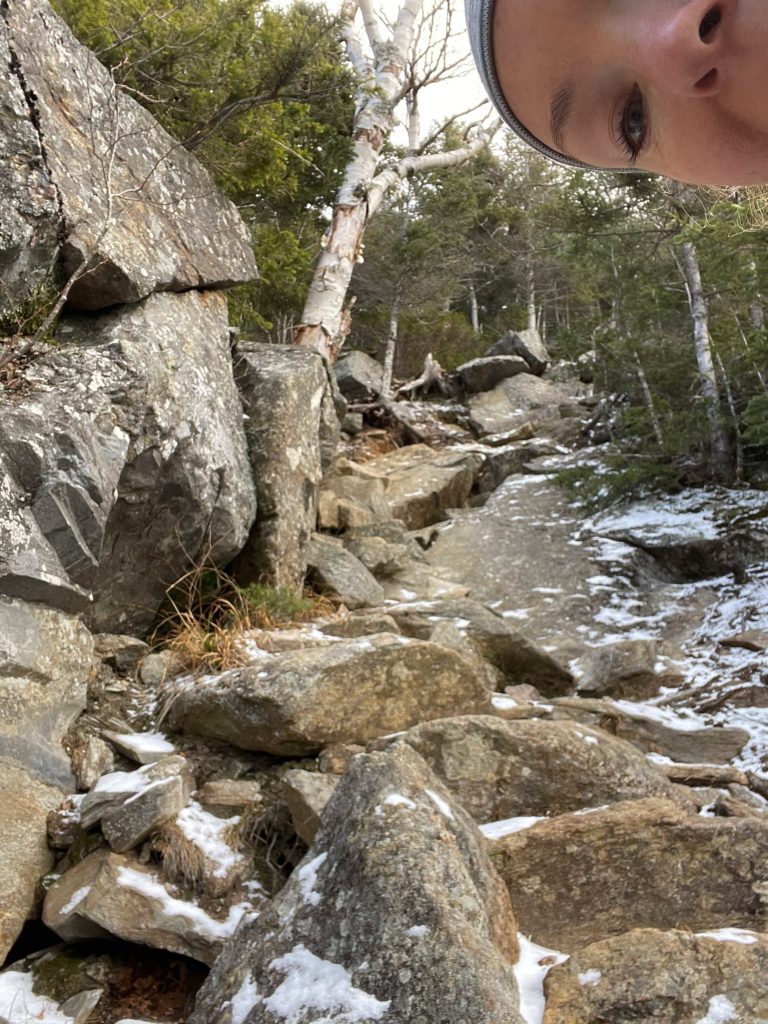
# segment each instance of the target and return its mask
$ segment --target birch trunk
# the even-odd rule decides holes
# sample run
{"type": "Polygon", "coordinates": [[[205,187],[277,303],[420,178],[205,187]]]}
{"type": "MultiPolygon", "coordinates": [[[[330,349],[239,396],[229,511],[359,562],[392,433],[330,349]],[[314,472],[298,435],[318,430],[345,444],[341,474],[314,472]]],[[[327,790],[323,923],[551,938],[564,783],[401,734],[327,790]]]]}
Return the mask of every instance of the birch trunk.
{"type": "Polygon", "coordinates": [[[704,399],[709,426],[712,463],[715,477],[724,481],[730,477],[730,465],[728,443],[720,414],[720,398],[713,358],[708,323],[708,309],[704,294],[696,249],[692,242],[682,244],[682,255],[693,325],[695,351],[700,377],[702,395],[704,399]]]}
{"type": "Polygon", "coordinates": [[[471,323],[472,329],[475,334],[480,334],[479,310],[475,286],[471,280],[468,285],[468,291],[471,323]]]}
{"type": "Polygon", "coordinates": [[[294,340],[297,344],[314,348],[332,362],[343,344],[345,301],[356,263],[362,262],[363,238],[368,221],[376,213],[387,193],[410,175],[434,168],[445,168],[462,164],[486,146],[490,138],[482,132],[464,147],[451,152],[427,155],[418,152],[418,91],[426,83],[415,81],[411,60],[417,22],[425,0],[403,0],[393,26],[383,38],[383,23],[375,14],[371,0],[347,0],[342,9],[346,55],[358,75],[352,152],[337,199],[294,340]],[[409,155],[391,167],[380,168],[382,149],[393,127],[395,109],[402,100],[407,100],[409,127],[409,155]],[[360,11],[368,44],[365,48],[355,28],[355,17],[360,11]]]}
{"type": "Polygon", "coordinates": [[[637,350],[633,354],[639,381],[642,389],[645,404],[649,414],[655,438],[660,449],[663,449],[663,435],[650,388],[641,362],[637,350]]]}

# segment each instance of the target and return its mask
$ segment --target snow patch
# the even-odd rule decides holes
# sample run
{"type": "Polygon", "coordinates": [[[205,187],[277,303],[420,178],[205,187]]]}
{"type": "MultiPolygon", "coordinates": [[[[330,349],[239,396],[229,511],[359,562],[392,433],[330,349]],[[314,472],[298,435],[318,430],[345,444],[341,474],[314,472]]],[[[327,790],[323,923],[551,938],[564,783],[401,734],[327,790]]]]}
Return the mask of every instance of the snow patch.
{"type": "Polygon", "coordinates": [[[36,995],[33,991],[33,974],[10,970],[0,974],[0,1017],[14,1024],[74,1024],[74,1019],[60,1012],[58,1005],[47,997],[36,995]]]}
{"type": "Polygon", "coordinates": [[[321,894],[315,890],[319,868],[326,862],[328,855],[326,851],[298,869],[298,876],[304,902],[312,906],[317,906],[321,900],[321,894]]]}
{"type": "Polygon", "coordinates": [[[590,986],[596,986],[602,979],[602,975],[600,971],[596,969],[591,969],[578,975],[578,984],[583,987],[590,986]]]}
{"type": "Polygon", "coordinates": [[[744,929],[734,928],[723,928],[715,930],[696,933],[696,938],[709,938],[719,942],[733,942],[747,945],[756,944],[759,940],[759,934],[744,929]]]}
{"type": "Polygon", "coordinates": [[[415,811],[418,808],[415,802],[399,793],[391,793],[384,800],[384,804],[390,806],[404,806],[415,811]]]}
{"type": "Polygon", "coordinates": [[[705,1017],[701,1018],[696,1024],[726,1024],[737,1019],[737,1013],[736,1009],[729,999],[724,995],[716,995],[710,999],[709,1004],[708,1011],[705,1017]]]}
{"type": "Polygon", "coordinates": [[[238,991],[234,994],[230,1003],[231,1009],[231,1024],[243,1024],[252,1009],[261,1001],[258,992],[257,986],[248,975],[243,981],[238,991]]]}
{"type": "Polygon", "coordinates": [[[424,791],[437,808],[440,813],[449,820],[455,820],[454,814],[448,802],[438,794],[427,787],[424,791]]]}
{"type": "Polygon", "coordinates": [[[542,821],[548,820],[544,817],[526,816],[521,816],[479,825],[480,830],[485,837],[492,840],[497,840],[509,835],[514,834],[527,829],[542,821]]]}
{"type": "Polygon", "coordinates": [[[75,891],[71,897],[61,909],[59,913],[62,918],[71,913],[87,896],[93,886],[89,884],[75,891]]]}
{"type": "Polygon", "coordinates": [[[530,941],[523,934],[518,934],[520,949],[519,959],[513,968],[520,995],[520,1014],[526,1024],[542,1024],[545,1010],[545,998],[543,988],[544,979],[553,966],[563,963],[569,959],[568,955],[538,945],[530,941]]]}
{"type": "Polygon", "coordinates": [[[262,999],[265,1008],[288,1024],[300,1024],[307,1011],[316,1011],[324,1016],[316,1018],[315,1024],[358,1024],[381,1020],[390,1007],[390,1001],[383,1001],[353,986],[350,974],[343,966],[320,959],[300,943],[288,953],[269,963],[269,971],[281,971],[285,976],[273,994],[262,999]]]}
{"type": "Polygon", "coordinates": [[[177,815],[176,824],[187,839],[196,845],[213,866],[210,873],[216,878],[223,878],[243,861],[243,857],[225,841],[224,836],[231,827],[239,823],[240,817],[221,819],[206,811],[197,801],[191,800],[188,806],[177,815]]]}

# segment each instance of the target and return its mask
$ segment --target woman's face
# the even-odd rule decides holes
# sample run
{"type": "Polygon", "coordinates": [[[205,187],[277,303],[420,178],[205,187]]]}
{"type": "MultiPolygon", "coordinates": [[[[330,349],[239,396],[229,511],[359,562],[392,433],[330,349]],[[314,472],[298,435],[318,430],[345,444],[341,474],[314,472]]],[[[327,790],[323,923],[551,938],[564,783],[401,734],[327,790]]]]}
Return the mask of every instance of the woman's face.
{"type": "Polygon", "coordinates": [[[493,35],[497,74],[508,102],[521,122],[537,137],[555,149],[585,163],[605,167],[633,166],[697,184],[742,185],[768,182],[768,0],[496,0],[493,35]]]}

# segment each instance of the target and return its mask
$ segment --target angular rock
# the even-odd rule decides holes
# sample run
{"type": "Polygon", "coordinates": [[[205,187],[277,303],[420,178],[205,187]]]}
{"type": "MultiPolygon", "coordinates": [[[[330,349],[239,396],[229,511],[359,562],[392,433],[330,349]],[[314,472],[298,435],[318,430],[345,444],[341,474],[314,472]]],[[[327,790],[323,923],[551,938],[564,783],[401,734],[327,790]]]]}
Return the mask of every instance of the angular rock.
{"type": "Polygon", "coordinates": [[[730,636],[720,641],[722,646],[743,649],[755,652],[761,652],[768,651],[768,630],[748,630],[743,632],[730,636]]]}
{"type": "Polygon", "coordinates": [[[174,792],[182,791],[186,797],[180,806],[184,806],[193,788],[193,782],[189,762],[181,755],[172,755],[158,762],[150,764],[131,772],[116,772],[103,776],[85,797],[80,806],[80,820],[83,828],[89,829],[107,816],[113,819],[118,818],[124,805],[129,801],[140,802],[140,806],[152,806],[152,793],[161,793],[167,788],[172,788],[174,792]],[[144,803],[145,794],[149,799],[149,803],[144,803]]]}
{"type": "Polygon", "coordinates": [[[533,685],[547,697],[564,693],[571,689],[573,678],[569,670],[559,663],[553,656],[525,637],[489,608],[468,597],[437,602],[391,607],[388,610],[404,634],[422,639],[428,638],[438,621],[450,621],[458,624],[475,643],[479,653],[502,672],[510,685],[525,684],[533,685]]]}
{"type": "MultiPolygon", "coordinates": [[[[60,200],[64,234],[63,273],[66,278],[85,261],[92,268],[74,285],[68,297],[70,305],[91,309],[138,301],[154,291],[222,287],[255,279],[256,271],[249,233],[234,205],[218,192],[209,174],[127,93],[116,90],[110,74],[87,49],[81,46],[45,0],[10,0],[4,13],[9,43],[45,146],[46,168],[60,200]],[[110,181],[104,182],[104,155],[109,154],[110,181]]],[[[48,203],[54,201],[44,178],[39,182],[48,203]]]]}
{"type": "Polygon", "coordinates": [[[393,544],[380,537],[370,536],[364,537],[344,538],[345,547],[377,578],[392,576],[404,569],[410,559],[408,546],[404,544],[393,544]]]}
{"type": "Polygon", "coordinates": [[[0,860],[0,963],[4,961],[27,919],[34,914],[41,892],[41,880],[53,865],[53,856],[47,842],[47,817],[61,802],[61,791],[40,781],[19,764],[5,758],[0,758],[0,790],[2,794],[2,808],[0,812],[0,833],[2,837],[0,860]]]}
{"type": "Polygon", "coordinates": [[[120,854],[138,846],[165,822],[174,818],[185,807],[194,788],[194,782],[189,765],[184,758],[170,757],[152,766],[151,780],[145,788],[129,796],[117,806],[112,806],[101,813],[101,829],[111,848],[120,854]]]}
{"type": "Polygon", "coordinates": [[[630,1020],[639,1024],[696,1024],[731,1021],[757,1022],[764,1019],[768,1002],[768,937],[761,933],[728,929],[698,935],[687,931],[658,931],[644,928],[588,946],[549,973],[545,983],[546,1005],[544,1024],[625,1024],[630,1020]]]}
{"type": "Polygon", "coordinates": [[[142,765],[148,765],[153,764],[174,753],[176,749],[163,733],[156,732],[146,733],[118,733],[106,730],[103,734],[122,755],[135,762],[142,765]]]}
{"type": "MultiPolygon", "coordinates": [[[[484,462],[477,475],[476,483],[479,492],[489,492],[494,490],[511,475],[527,471],[532,460],[551,456],[562,452],[562,448],[548,440],[530,442],[512,443],[483,450],[484,462]]],[[[483,446],[488,445],[491,438],[483,438],[483,446]]]]}
{"type": "Polygon", "coordinates": [[[544,946],[567,952],[635,928],[683,928],[699,930],[734,926],[762,930],[764,923],[764,894],[768,889],[768,822],[757,819],[732,819],[692,817],[666,799],[649,799],[620,803],[588,813],[564,815],[492,842],[491,856],[508,889],[522,931],[544,946]]]}
{"type": "Polygon", "coordinates": [[[242,585],[257,581],[273,586],[300,589],[306,572],[308,542],[315,529],[317,513],[317,491],[321,476],[320,424],[323,401],[328,388],[328,375],[322,359],[316,352],[294,346],[247,343],[238,345],[235,360],[235,376],[243,401],[249,457],[257,494],[257,517],[245,548],[234,563],[234,573],[242,585]]]}
{"type": "Polygon", "coordinates": [[[227,920],[217,920],[191,901],[181,899],[153,873],[134,860],[119,854],[98,850],[68,870],[48,891],[43,908],[43,919],[46,925],[67,942],[113,937],[182,954],[211,965],[226,939],[232,934],[242,912],[233,911],[227,920]]]}
{"type": "Polygon", "coordinates": [[[0,82],[0,193],[4,197],[0,215],[0,274],[3,284],[0,300],[0,311],[4,312],[22,303],[39,288],[50,282],[58,250],[59,209],[56,192],[46,165],[43,146],[32,106],[26,95],[18,67],[9,46],[7,26],[4,21],[0,25],[0,61],[5,71],[0,82]]]}
{"type": "Polygon", "coordinates": [[[492,390],[503,380],[521,373],[531,372],[528,363],[520,357],[508,355],[497,355],[492,357],[477,358],[459,366],[456,372],[466,393],[473,394],[492,390]]]}
{"type": "Polygon", "coordinates": [[[86,791],[96,784],[100,777],[113,771],[115,766],[115,756],[111,747],[103,740],[96,736],[80,734],[70,738],[70,756],[78,790],[86,791]]]}
{"type": "Polygon", "coordinates": [[[523,359],[529,368],[530,372],[540,377],[545,371],[550,362],[550,357],[537,330],[527,329],[519,332],[511,331],[506,332],[488,351],[487,356],[491,357],[503,355],[517,356],[523,359]]]}
{"type": "Polygon", "coordinates": [[[324,774],[343,775],[353,757],[360,753],[365,753],[364,746],[353,744],[336,744],[325,748],[318,756],[317,761],[319,770],[324,774]]]}
{"type": "Polygon", "coordinates": [[[384,593],[375,578],[361,561],[345,548],[342,542],[332,538],[314,534],[310,539],[306,552],[307,564],[313,582],[324,592],[334,594],[350,609],[381,605],[384,600],[384,593]]]}
{"type": "Polygon", "coordinates": [[[121,676],[133,676],[141,667],[145,659],[151,655],[151,649],[149,645],[141,640],[134,637],[117,634],[99,633],[94,636],[95,649],[97,654],[102,662],[121,676]]]}
{"type": "Polygon", "coordinates": [[[688,719],[678,719],[673,713],[633,706],[629,701],[617,706],[612,700],[562,697],[553,699],[553,717],[570,719],[600,728],[611,734],[628,741],[644,752],[659,754],[676,762],[695,764],[701,763],[726,764],[738,755],[750,737],[748,731],[734,727],[697,727],[688,719]]]}
{"type": "Polygon", "coordinates": [[[43,377],[44,391],[26,411],[34,423],[21,422],[14,429],[4,412],[0,448],[13,446],[18,456],[17,476],[34,495],[33,509],[73,580],[95,592],[92,617],[97,629],[140,633],[149,627],[169,585],[190,569],[190,559],[224,564],[242,547],[255,513],[255,497],[247,457],[240,402],[231,373],[226,301],[214,292],[156,295],[129,309],[92,318],[67,318],[58,329],[59,348],[35,368],[43,377]],[[43,446],[34,451],[30,437],[43,446]]]}
{"type": "Polygon", "coordinates": [[[397,740],[415,748],[454,796],[478,822],[493,822],[524,816],[554,816],[586,808],[646,797],[665,797],[680,802],[670,781],[631,745],[595,729],[589,729],[570,723],[539,720],[505,721],[487,716],[467,716],[435,721],[414,727],[397,740]]]}
{"type": "Polygon", "coordinates": [[[324,479],[318,494],[318,513],[317,524],[319,529],[342,531],[390,520],[391,513],[384,495],[385,488],[384,481],[334,473],[324,479]]]}
{"type": "Polygon", "coordinates": [[[351,402],[362,402],[369,401],[377,397],[381,391],[383,370],[379,363],[363,351],[350,351],[337,360],[334,366],[334,371],[338,387],[345,399],[351,402]]]}
{"type": "Polygon", "coordinates": [[[327,807],[322,828],[312,849],[281,892],[257,919],[244,924],[226,948],[200,992],[189,1024],[229,1024],[234,1001],[242,1009],[241,1024],[265,1024],[274,1020],[281,1001],[290,990],[297,992],[293,1020],[298,1024],[316,1020],[384,1021],[393,1024],[439,1021],[448,1024],[521,1024],[518,992],[510,963],[517,958],[516,924],[509,902],[491,867],[472,822],[442,788],[415,753],[404,747],[390,753],[365,755],[355,759],[327,807]],[[334,987],[317,983],[321,977],[335,980],[334,987]]]}
{"type": "Polygon", "coordinates": [[[366,470],[385,479],[385,499],[390,509],[390,518],[399,519],[411,530],[417,530],[443,520],[447,509],[462,507],[467,501],[472,489],[475,474],[482,460],[476,453],[456,451],[439,452],[424,445],[411,445],[366,462],[366,470]]]}
{"type": "Polygon", "coordinates": [[[71,785],[72,769],[62,741],[76,717],[85,708],[87,684],[95,666],[92,637],[79,619],[42,606],[0,597],[0,756],[13,758],[48,783],[71,785]]]}
{"type": "Polygon", "coordinates": [[[380,633],[387,633],[396,634],[400,632],[399,628],[393,618],[384,612],[370,612],[346,616],[340,620],[322,624],[322,630],[327,635],[348,638],[355,638],[380,633]]]}
{"type": "Polygon", "coordinates": [[[386,635],[336,643],[328,647],[284,653],[246,668],[196,680],[193,684],[171,682],[165,690],[171,701],[170,719],[176,729],[223,740],[245,750],[259,750],[281,755],[312,754],[333,743],[364,742],[375,737],[405,729],[421,721],[464,713],[483,713],[489,709],[489,692],[470,664],[456,652],[432,644],[386,635]]]}
{"type": "Polygon", "coordinates": [[[312,845],[319,829],[323,812],[338,783],[336,775],[305,771],[298,769],[289,769],[282,778],[282,792],[289,809],[294,828],[299,836],[308,846],[312,845]]]}
{"type": "Polygon", "coordinates": [[[651,639],[620,640],[604,645],[592,651],[580,660],[577,678],[577,689],[580,694],[597,697],[607,695],[628,699],[641,700],[656,694],[662,682],[656,671],[658,657],[657,642],[651,639]]]}
{"type": "Polygon", "coordinates": [[[503,381],[492,390],[470,398],[469,402],[471,426],[478,436],[499,434],[518,429],[530,421],[535,427],[548,420],[559,419],[559,405],[565,396],[556,386],[529,373],[518,375],[503,381]]]}

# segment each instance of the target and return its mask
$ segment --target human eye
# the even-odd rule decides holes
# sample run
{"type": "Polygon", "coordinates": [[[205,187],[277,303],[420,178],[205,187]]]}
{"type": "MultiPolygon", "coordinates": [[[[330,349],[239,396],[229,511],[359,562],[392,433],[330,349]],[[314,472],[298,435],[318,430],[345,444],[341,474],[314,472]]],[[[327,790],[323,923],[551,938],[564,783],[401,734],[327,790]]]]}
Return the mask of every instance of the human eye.
{"type": "Polygon", "coordinates": [[[642,95],[636,85],[629,98],[618,107],[614,129],[614,136],[617,143],[626,154],[631,163],[635,163],[645,147],[647,143],[649,125],[647,113],[642,95]]]}

